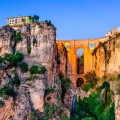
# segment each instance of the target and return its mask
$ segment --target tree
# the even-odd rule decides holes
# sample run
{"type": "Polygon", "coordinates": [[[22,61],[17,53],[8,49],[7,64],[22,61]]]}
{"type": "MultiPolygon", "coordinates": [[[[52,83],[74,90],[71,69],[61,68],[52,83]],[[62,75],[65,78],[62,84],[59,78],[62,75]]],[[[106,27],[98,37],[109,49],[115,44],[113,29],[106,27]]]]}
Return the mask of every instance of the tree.
{"type": "Polygon", "coordinates": [[[50,20],[45,20],[45,24],[46,22],[48,26],[54,26],[50,20]]]}
{"type": "Polygon", "coordinates": [[[105,104],[101,102],[95,109],[96,115],[97,116],[102,115],[100,114],[104,111],[105,107],[105,104]]]}
{"type": "Polygon", "coordinates": [[[38,22],[39,18],[39,16],[37,15],[32,16],[34,17],[30,16],[29,17],[29,21],[32,22],[38,22]]]}
{"type": "Polygon", "coordinates": [[[31,75],[36,74],[38,74],[39,71],[38,66],[34,65],[30,67],[32,68],[29,69],[29,71],[31,75]]]}
{"type": "Polygon", "coordinates": [[[110,90],[110,86],[109,82],[105,81],[100,88],[100,89],[104,89],[103,97],[103,101],[106,105],[107,103],[108,93],[110,90]]]}
{"type": "Polygon", "coordinates": [[[86,84],[81,88],[87,92],[89,89],[94,87],[97,83],[98,78],[97,77],[95,73],[96,72],[89,72],[85,74],[86,82],[86,84]]]}
{"type": "Polygon", "coordinates": [[[39,16],[38,15],[34,15],[33,20],[34,18],[35,23],[36,22],[39,20],[39,16]]]}
{"type": "Polygon", "coordinates": [[[45,66],[41,66],[40,70],[39,71],[40,74],[44,74],[46,71],[46,70],[45,66]]]}
{"type": "Polygon", "coordinates": [[[22,64],[21,62],[19,66],[22,72],[27,72],[28,70],[28,66],[26,62],[22,62],[22,64]]]}
{"type": "Polygon", "coordinates": [[[18,43],[22,40],[21,33],[17,33],[11,37],[12,39],[12,41],[10,45],[11,45],[13,52],[14,55],[16,48],[15,50],[17,43],[18,43]],[[13,41],[13,45],[12,43],[13,41]]]}
{"type": "Polygon", "coordinates": [[[16,66],[18,63],[19,62],[22,60],[23,60],[24,57],[23,54],[17,51],[15,54],[10,54],[6,53],[4,57],[4,60],[10,61],[9,62],[10,67],[16,66]]]}
{"type": "Polygon", "coordinates": [[[13,39],[15,43],[19,43],[21,41],[22,37],[21,38],[21,33],[17,33],[13,38],[13,39]]]}
{"type": "Polygon", "coordinates": [[[34,20],[33,17],[29,16],[29,20],[31,23],[35,21],[34,20]]]}

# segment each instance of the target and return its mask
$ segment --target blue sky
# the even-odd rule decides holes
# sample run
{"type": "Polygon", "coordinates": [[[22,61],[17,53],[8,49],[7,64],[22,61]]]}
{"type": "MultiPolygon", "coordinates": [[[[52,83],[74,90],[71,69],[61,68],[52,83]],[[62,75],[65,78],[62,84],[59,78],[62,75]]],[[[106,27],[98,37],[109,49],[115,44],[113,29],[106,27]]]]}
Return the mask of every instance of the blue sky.
{"type": "Polygon", "coordinates": [[[45,20],[46,19],[51,20],[53,24],[57,27],[57,39],[65,39],[63,40],[72,39],[77,39],[96,38],[103,37],[109,30],[118,26],[120,26],[120,0],[0,0],[0,27],[6,24],[6,18],[21,15],[21,16],[34,15],[34,14],[39,15],[41,20],[45,20]]]}

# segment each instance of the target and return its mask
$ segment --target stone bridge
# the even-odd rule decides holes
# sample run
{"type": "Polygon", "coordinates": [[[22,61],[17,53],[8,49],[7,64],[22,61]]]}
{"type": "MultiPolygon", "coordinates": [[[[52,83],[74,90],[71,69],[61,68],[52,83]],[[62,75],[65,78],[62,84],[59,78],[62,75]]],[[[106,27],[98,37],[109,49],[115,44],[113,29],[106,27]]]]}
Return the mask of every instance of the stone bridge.
{"type": "Polygon", "coordinates": [[[95,69],[94,68],[93,62],[94,62],[92,54],[93,49],[100,43],[98,42],[103,42],[109,39],[106,37],[102,37],[104,38],[93,39],[77,40],[57,40],[57,42],[62,41],[62,42],[66,48],[67,50],[67,77],[69,77],[72,81],[74,85],[75,83],[75,86],[78,79],[79,78],[83,79],[85,82],[84,74],[86,74],[86,73],[91,71],[95,69]],[[77,74],[77,56],[76,52],[80,47],[84,52],[84,73],[82,74],[77,74]]]}

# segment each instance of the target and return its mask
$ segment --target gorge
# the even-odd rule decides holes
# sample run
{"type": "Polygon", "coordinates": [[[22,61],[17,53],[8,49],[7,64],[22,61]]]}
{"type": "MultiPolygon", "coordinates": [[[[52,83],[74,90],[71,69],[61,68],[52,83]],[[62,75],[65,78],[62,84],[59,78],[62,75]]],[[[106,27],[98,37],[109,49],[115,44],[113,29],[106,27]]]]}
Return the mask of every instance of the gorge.
{"type": "MultiPolygon", "coordinates": [[[[24,23],[20,25],[7,25],[3,26],[0,30],[0,97],[0,120],[70,120],[68,119],[75,120],[120,120],[120,53],[120,33],[116,32],[102,38],[97,39],[77,40],[56,40],[56,29],[54,25],[49,21],[40,22],[36,22],[24,23]],[[76,51],[80,48],[84,51],[84,55],[82,60],[83,64],[78,67],[77,60],[77,56],[76,51]],[[76,96],[77,100],[75,106],[75,108],[70,115],[72,104],[73,96],[76,96]],[[77,72],[78,68],[82,68],[82,72],[77,72]]],[[[81,55],[80,58],[81,61],[81,55]]]]}

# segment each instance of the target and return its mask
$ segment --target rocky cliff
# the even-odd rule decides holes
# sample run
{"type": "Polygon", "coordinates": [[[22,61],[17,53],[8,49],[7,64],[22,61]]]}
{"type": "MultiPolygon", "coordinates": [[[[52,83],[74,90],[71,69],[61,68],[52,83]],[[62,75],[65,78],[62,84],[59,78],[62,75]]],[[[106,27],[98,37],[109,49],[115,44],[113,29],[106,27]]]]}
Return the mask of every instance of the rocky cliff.
{"type": "Polygon", "coordinates": [[[36,66],[39,68],[43,66],[45,67],[46,71],[45,73],[42,73],[31,76],[29,71],[25,73],[21,71],[19,67],[20,62],[19,64],[18,62],[16,66],[10,66],[10,61],[5,60],[5,62],[0,64],[2,67],[4,63],[4,67],[3,67],[0,72],[1,74],[1,78],[0,87],[3,92],[7,85],[8,86],[12,87],[13,93],[13,97],[11,97],[4,95],[0,97],[0,100],[4,101],[4,105],[0,108],[0,120],[9,120],[7,119],[16,120],[30,120],[34,119],[33,116],[35,116],[36,115],[32,113],[36,113],[38,117],[42,119],[42,115],[44,111],[44,105],[46,101],[49,104],[54,104],[58,105],[56,100],[62,98],[60,97],[61,93],[61,86],[59,76],[59,69],[57,57],[56,38],[56,28],[52,25],[48,25],[48,23],[44,22],[32,23],[21,26],[13,26],[15,27],[6,26],[2,27],[0,31],[0,54],[4,59],[6,54],[6,53],[10,53],[10,56],[15,56],[17,51],[18,51],[23,54],[24,57],[22,61],[28,64],[28,68],[31,68],[32,66],[36,66]],[[48,97],[45,92],[48,90],[46,89],[52,89],[50,88],[54,88],[58,90],[49,95],[49,100],[46,98],[48,97]],[[20,81],[19,86],[15,86],[14,82],[15,74],[13,71],[15,71],[20,81]],[[21,37],[19,42],[14,41],[18,39],[17,37],[21,37]],[[13,80],[12,84],[8,84],[13,80]],[[5,100],[6,98],[5,97],[7,96],[7,100],[5,100]]]}
{"type": "Polygon", "coordinates": [[[120,42],[120,37],[115,35],[115,36],[109,38],[107,41],[103,42],[99,42],[98,46],[94,49],[92,53],[93,57],[94,71],[96,72],[97,76],[101,77],[105,75],[114,75],[119,73],[120,71],[120,61],[119,63],[120,55],[119,57],[120,51],[120,46],[119,48],[120,42]]]}

